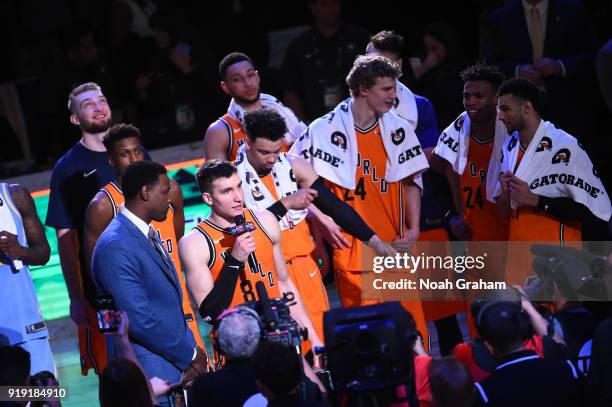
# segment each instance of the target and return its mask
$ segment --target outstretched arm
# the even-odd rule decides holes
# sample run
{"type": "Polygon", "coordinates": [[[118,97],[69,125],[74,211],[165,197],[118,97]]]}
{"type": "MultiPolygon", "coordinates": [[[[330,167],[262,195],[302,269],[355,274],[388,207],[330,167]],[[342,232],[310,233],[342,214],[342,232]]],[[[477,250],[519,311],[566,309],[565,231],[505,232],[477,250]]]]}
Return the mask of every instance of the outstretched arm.
{"type": "Polygon", "coordinates": [[[318,176],[310,164],[305,160],[299,156],[286,154],[292,166],[297,181],[301,188],[309,188],[317,191],[317,195],[313,202],[315,206],[325,214],[331,217],[337,224],[354,237],[364,242],[373,249],[380,255],[394,255],[395,253],[391,246],[383,244],[373,230],[366,224],[358,213],[351,207],[334,195],[324,184],[323,179],[318,176]]]}

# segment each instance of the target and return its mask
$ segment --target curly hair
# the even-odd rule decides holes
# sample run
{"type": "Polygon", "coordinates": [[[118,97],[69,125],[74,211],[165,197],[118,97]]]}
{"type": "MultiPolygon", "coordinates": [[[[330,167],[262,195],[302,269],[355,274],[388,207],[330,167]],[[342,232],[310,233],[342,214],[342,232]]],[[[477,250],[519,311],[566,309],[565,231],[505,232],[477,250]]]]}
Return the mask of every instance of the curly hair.
{"type": "Polygon", "coordinates": [[[361,86],[370,89],[376,82],[376,78],[384,78],[388,77],[396,80],[400,75],[400,71],[396,64],[387,58],[379,55],[371,55],[358,56],[346,78],[346,82],[353,97],[359,96],[361,86]]]}
{"type": "Polygon", "coordinates": [[[468,67],[460,73],[460,76],[464,82],[473,81],[485,81],[491,84],[496,91],[505,79],[505,75],[501,72],[497,66],[491,65],[487,65],[483,63],[478,63],[468,67]]]}
{"type": "Polygon", "coordinates": [[[287,131],[286,123],[280,114],[274,110],[267,108],[262,108],[246,114],[244,118],[245,128],[248,137],[253,142],[258,138],[264,138],[273,141],[277,141],[281,139],[287,131]]]}
{"type": "Polygon", "coordinates": [[[110,127],[107,135],[103,138],[103,143],[108,153],[111,155],[114,150],[115,143],[121,140],[128,138],[134,137],[140,140],[141,136],[140,132],[138,128],[130,124],[123,123],[119,123],[110,127]]]}

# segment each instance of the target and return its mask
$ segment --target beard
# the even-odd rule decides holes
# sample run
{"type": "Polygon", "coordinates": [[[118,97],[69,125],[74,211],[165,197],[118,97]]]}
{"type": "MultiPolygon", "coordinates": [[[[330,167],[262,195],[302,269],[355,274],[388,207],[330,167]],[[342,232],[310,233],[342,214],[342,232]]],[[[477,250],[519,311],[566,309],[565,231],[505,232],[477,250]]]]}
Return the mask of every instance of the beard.
{"type": "Polygon", "coordinates": [[[87,133],[93,134],[102,133],[108,130],[112,123],[112,117],[109,113],[109,115],[104,122],[94,122],[86,120],[80,120],[80,126],[83,131],[87,133]]]}
{"type": "Polygon", "coordinates": [[[259,101],[261,92],[258,92],[256,97],[252,99],[248,99],[240,97],[234,97],[235,101],[240,105],[244,107],[253,105],[259,101]]]}
{"type": "Polygon", "coordinates": [[[264,167],[261,167],[256,170],[256,171],[259,177],[264,177],[268,175],[272,172],[272,168],[269,169],[264,167]]]}

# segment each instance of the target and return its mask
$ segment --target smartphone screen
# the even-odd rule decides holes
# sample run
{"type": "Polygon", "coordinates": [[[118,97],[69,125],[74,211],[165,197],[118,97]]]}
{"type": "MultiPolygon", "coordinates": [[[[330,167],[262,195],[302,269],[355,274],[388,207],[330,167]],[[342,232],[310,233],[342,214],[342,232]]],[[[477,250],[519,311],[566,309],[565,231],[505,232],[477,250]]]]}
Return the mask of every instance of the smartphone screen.
{"type": "Polygon", "coordinates": [[[115,315],[115,307],[113,297],[109,295],[104,296],[98,296],[96,300],[97,316],[99,331],[103,333],[106,332],[113,332],[117,331],[118,326],[115,315]]]}

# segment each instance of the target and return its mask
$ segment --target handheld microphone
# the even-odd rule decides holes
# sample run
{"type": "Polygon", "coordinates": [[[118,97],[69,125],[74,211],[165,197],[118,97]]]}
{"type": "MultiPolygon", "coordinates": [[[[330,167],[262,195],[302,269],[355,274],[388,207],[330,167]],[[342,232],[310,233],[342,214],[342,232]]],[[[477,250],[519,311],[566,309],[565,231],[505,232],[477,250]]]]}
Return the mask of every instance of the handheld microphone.
{"type": "Polygon", "coordinates": [[[245,222],[245,219],[243,215],[238,215],[234,217],[235,226],[230,227],[227,229],[230,234],[235,237],[247,232],[254,231],[255,229],[254,225],[250,222],[245,222]]]}

